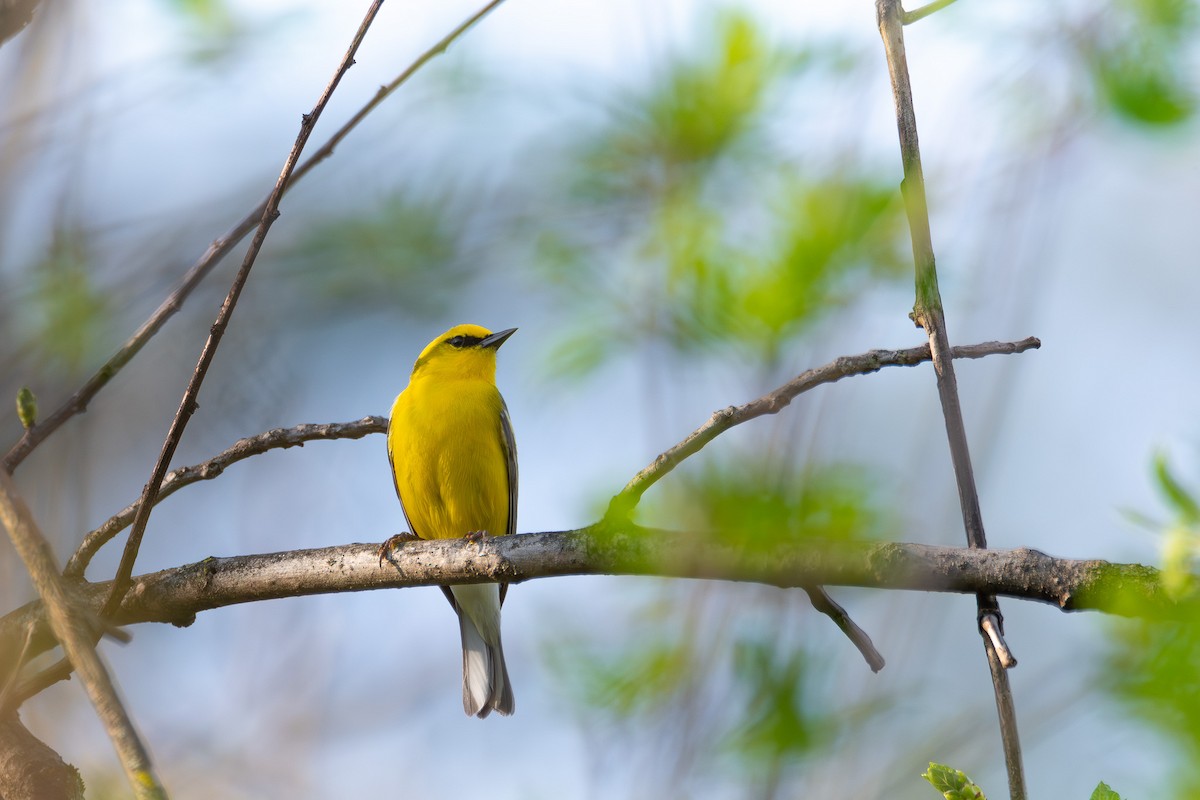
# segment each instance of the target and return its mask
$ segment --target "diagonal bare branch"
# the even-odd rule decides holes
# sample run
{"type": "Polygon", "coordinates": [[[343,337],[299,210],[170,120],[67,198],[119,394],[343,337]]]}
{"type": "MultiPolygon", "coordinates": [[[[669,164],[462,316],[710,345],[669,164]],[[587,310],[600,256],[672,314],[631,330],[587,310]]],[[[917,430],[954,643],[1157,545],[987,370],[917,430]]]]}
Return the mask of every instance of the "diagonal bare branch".
{"type": "Polygon", "coordinates": [[[287,157],[283,168],[269,197],[255,235],[214,322],[150,476],[144,488],[105,609],[109,613],[117,608],[129,585],[134,565],[149,517],[174,453],[189,420],[196,409],[199,392],[254,264],[272,224],[279,215],[278,207],[285,189],[315,125],[344,75],[354,63],[354,57],[384,0],[373,0],[350,45],[310,113],[303,115],[299,133],[287,157]]]}
{"type": "MultiPolygon", "coordinates": [[[[0,463],[0,467],[11,474],[37,446],[71,418],[85,412],[92,399],[136,356],[145,345],[182,306],[191,293],[221,260],[260,222],[269,201],[265,198],[259,205],[213,242],[185,274],[179,285],[119,349],[78,389],[56,409],[29,429],[10,448],[0,463]]],[[[491,0],[448,34],[421,54],[393,80],[383,87],[305,161],[296,168],[285,190],[285,194],[316,166],[332,155],[337,145],[385,99],[403,85],[425,64],[448,49],[456,40],[504,0],[491,0]]]]}
{"type": "MultiPolygon", "coordinates": [[[[849,376],[870,374],[888,366],[914,366],[930,360],[930,347],[926,345],[900,350],[874,350],[858,355],[841,357],[820,367],[808,370],[769,393],[741,406],[730,406],[714,413],[711,418],[676,445],[661,454],[649,465],[638,473],[611,501],[606,516],[619,518],[627,516],[638,503],[645,491],[686,459],[696,453],[723,432],[739,424],[764,415],[777,413],[787,406],[795,397],[820,385],[835,382],[849,376]]],[[[1040,341],[1033,336],[1017,342],[990,342],[953,348],[953,358],[977,358],[998,354],[1015,354],[1040,347],[1040,341]]]]}
{"type": "MultiPolygon", "coordinates": [[[[214,457],[196,465],[182,467],[172,471],[165,476],[155,500],[155,505],[187,485],[216,478],[230,465],[273,449],[299,447],[310,441],[340,439],[357,439],[370,434],[386,432],[387,419],[379,416],[369,416],[356,421],[339,423],[303,424],[287,428],[276,428],[254,436],[241,439],[214,457]]],[[[132,523],[138,507],[137,500],[86,535],[68,562],[63,574],[69,578],[81,578],[91,560],[102,546],[132,523]]]]}
{"type": "Polygon", "coordinates": [[[45,609],[46,624],[53,636],[62,646],[71,665],[79,674],[85,690],[116,749],[123,768],[137,798],[166,798],[166,793],[153,771],[149,756],[120,700],[109,674],[94,647],[96,638],[81,620],[81,615],[88,612],[75,607],[48,545],[15,487],[11,476],[0,469],[0,522],[6,529],[32,580],[45,609]]]}

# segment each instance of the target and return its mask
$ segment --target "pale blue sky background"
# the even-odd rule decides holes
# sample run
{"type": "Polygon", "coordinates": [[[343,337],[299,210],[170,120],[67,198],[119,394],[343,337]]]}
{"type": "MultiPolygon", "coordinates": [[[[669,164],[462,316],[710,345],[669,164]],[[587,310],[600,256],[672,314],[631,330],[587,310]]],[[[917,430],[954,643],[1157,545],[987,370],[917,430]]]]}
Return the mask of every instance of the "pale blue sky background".
{"type": "MultiPolygon", "coordinates": [[[[1156,541],[1121,517],[1124,509],[1158,513],[1148,462],[1163,447],[1185,475],[1200,476],[1196,444],[1200,152],[1193,127],[1157,138],[1084,118],[1051,149],[1032,133],[1069,93],[1070,75],[1038,46],[1010,34],[1043,22],[1044,3],[982,4],[966,0],[907,33],[950,336],[960,342],[1040,336],[1042,351],[958,366],[990,542],[996,547],[1031,546],[1057,555],[1155,561],[1156,541]],[[1012,80],[1014,71],[1034,76],[999,95],[983,90],[1012,80]]],[[[501,8],[376,114],[286,200],[175,463],[192,463],[265,428],[385,414],[424,342],[457,321],[522,329],[503,349],[498,379],[513,415],[521,453],[520,531],[568,529],[593,521],[597,502],[720,407],[753,398],[789,375],[844,353],[917,344],[908,282],[873,293],[855,306],[852,325],[826,325],[769,380],[713,363],[681,365],[638,352],[581,385],[549,382],[541,367],[563,312],[505,257],[438,320],[372,312],[357,319],[278,320],[275,296],[287,278],[266,264],[322,210],[362,207],[409,181],[442,180],[497,196],[528,189],[540,148],[586,118],[611,84],[632,86],[673,49],[690,43],[710,3],[510,2],[501,8]],[[445,90],[462,77],[481,86],[463,103],[445,90]],[[262,338],[283,324],[287,339],[262,338]]],[[[670,590],[651,580],[579,577],[515,586],[505,607],[505,642],[519,707],[513,719],[477,721],[460,713],[458,639],[452,614],[437,590],[378,592],[274,602],[204,613],[190,629],[142,625],[130,646],[102,649],[175,797],[288,797],[640,797],[634,764],[604,761],[606,729],[569,703],[541,654],[563,635],[622,646],[644,602],[670,590]]],[[[140,322],[168,289],[155,266],[165,257],[180,271],[267,192],[299,125],[345,48],[367,3],[234,3],[238,17],[253,26],[248,41],[212,69],[194,70],[178,54],[194,34],[159,2],[69,5],[71,52],[37,62],[35,75],[13,42],[0,49],[4,103],[0,144],[7,180],[0,277],[10,277],[47,245],[48,221],[64,201],[98,231],[106,278],[129,286],[119,313],[140,322]],[[62,104],[29,129],[12,121],[62,104]]],[[[962,766],[998,798],[1005,788],[994,711],[971,598],[834,590],[888,657],[888,669],[874,677],[824,619],[805,612],[793,633],[829,654],[831,707],[905,689],[910,697],[889,722],[806,769],[816,796],[932,797],[916,776],[931,758],[962,766]]],[[[138,571],[165,568],[205,557],[383,539],[404,525],[387,473],[382,437],[272,453],[173,497],[155,511],[138,571]]],[[[197,315],[176,320],[92,406],[22,468],[18,478],[63,557],[80,534],[135,498],[146,477],[208,325],[244,245],[192,300],[197,315]]],[[[1012,674],[1033,796],[1086,797],[1101,778],[1128,796],[1151,796],[1162,747],[1094,698],[1079,700],[1104,632],[1103,620],[1006,600],[1009,640],[1022,663],[1012,674]]],[[[963,540],[931,370],[892,370],[817,390],[776,419],[755,422],[711,447],[751,447],[767,431],[798,438],[816,454],[871,465],[903,540],[955,544],[963,540]]],[[[892,109],[870,1],[818,4],[746,3],[783,40],[834,31],[877,60],[870,80],[847,79],[847,94],[780,109],[809,142],[855,140],[899,181],[892,109]]],[[[474,8],[471,3],[387,3],[312,140],[318,144],[381,85],[474,8]]],[[[87,777],[115,771],[115,758],[75,681],[29,703],[23,717],[87,777]]],[[[736,776],[684,789],[694,797],[746,797],[736,776]]],[[[112,547],[97,560],[93,576],[113,568],[112,547]]]]}

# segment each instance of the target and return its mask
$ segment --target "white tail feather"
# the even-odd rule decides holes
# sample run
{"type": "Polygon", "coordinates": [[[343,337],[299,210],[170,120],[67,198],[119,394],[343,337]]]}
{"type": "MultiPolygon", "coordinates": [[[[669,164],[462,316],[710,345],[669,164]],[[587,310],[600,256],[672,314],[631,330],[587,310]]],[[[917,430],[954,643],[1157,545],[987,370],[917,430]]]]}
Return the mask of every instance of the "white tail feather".
{"type": "Polygon", "coordinates": [[[494,709],[504,715],[511,714],[514,708],[513,696],[509,682],[500,636],[500,611],[499,588],[497,584],[481,584],[450,587],[458,607],[463,654],[463,701],[466,714],[484,718],[494,709]]]}

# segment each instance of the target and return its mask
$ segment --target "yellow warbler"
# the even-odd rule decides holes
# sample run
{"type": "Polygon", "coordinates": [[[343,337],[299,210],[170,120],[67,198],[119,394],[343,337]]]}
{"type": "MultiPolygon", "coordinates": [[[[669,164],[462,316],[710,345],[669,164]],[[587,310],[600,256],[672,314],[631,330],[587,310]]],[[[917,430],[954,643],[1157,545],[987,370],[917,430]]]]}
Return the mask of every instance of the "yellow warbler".
{"type": "MultiPolygon", "coordinates": [[[[507,409],[495,383],[496,351],[516,328],[493,333],[477,325],[457,325],[429,343],[416,360],[408,385],[394,401],[387,436],[388,452],[396,489],[412,535],[426,540],[512,534],[515,530],[518,479],[515,441],[507,409]]],[[[442,587],[459,617],[463,656],[463,704],[467,714],[485,718],[493,709],[505,716],[514,712],[514,700],[501,644],[500,609],[507,585],[476,584],[442,587]]]]}

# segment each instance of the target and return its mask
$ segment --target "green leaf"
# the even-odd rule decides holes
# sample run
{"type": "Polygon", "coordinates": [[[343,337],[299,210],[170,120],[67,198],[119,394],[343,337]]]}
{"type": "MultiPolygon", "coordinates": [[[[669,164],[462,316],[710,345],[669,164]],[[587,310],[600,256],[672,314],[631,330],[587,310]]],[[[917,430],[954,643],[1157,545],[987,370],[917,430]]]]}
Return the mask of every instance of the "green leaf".
{"type": "Polygon", "coordinates": [[[1134,47],[1127,51],[1118,51],[1105,54],[1095,68],[1095,74],[1103,96],[1117,114],[1129,121],[1151,126],[1165,127],[1179,124],[1191,118],[1196,111],[1196,98],[1187,85],[1181,82],[1172,64],[1164,62],[1164,58],[1141,47],[1134,47]]]}
{"type": "Polygon", "coordinates": [[[1109,787],[1107,784],[1101,781],[1091,795],[1090,800],[1121,800],[1120,795],[1109,787]]]}
{"type": "Polygon", "coordinates": [[[1187,523],[1200,523],[1200,503],[1184,487],[1171,471],[1168,465],[1165,455],[1158,453],[1154,459],[1154,470],[1159,489],[1172,507],[1187,523]]]}
{"type": "MultiPolygon", "coordinates": [[[[1131,620],[1113,624],[1108,652],[1097,676],[1102,687],[1134,716],[1149,724],[1179,753],[1179,772],[1172,778],[1179,786],[1200,787],[1200,672],[1196,667],[1200,660],[1200,617],[1194,609],[1184,613],[1183,619],[1173,621],[1131,620]]],[[[1194,792],[1183,792],[1180,796],[1197,796],[1194,792]]]]}
{"type": "Polygon", "coordinates": [[[1193,570],[1197,545],[1197,536],[1194,531],[1179,524],[1169,526],[1163,535],[1162,552],[1162,581],[1164,588],[1171,597],[1179,599],[1186,595],[1195,582],[1193,570]]]}
{"type": "Polygon", "coordinates": [[[322,307],[351,307],[358,313],[374,308],[400,309],[426,317],[437,316],[474,273],[473,262],[469,263],[460,251],[469,213],[451,198],[398,192],[380,201],[372,214],[358,210],[309,225],[301,240],[281,259],[291,281],[306,291],[322,307]]]}
{"type": "Polygon", "coordinates": [[[16,402],[18,417],[23,427],[27,429],[31,428],[36,424],[38,412],[37,400],[33,392],[27,387],[23,387],[18,391],[16,402]]]}
{"type": "Polygon", "coordinates": [[[972,782],[963,772],[941,764],[930,762],[928,771],[920,776],[924,778],[948,800],[986,800],[981,788],[972,782]]]}

